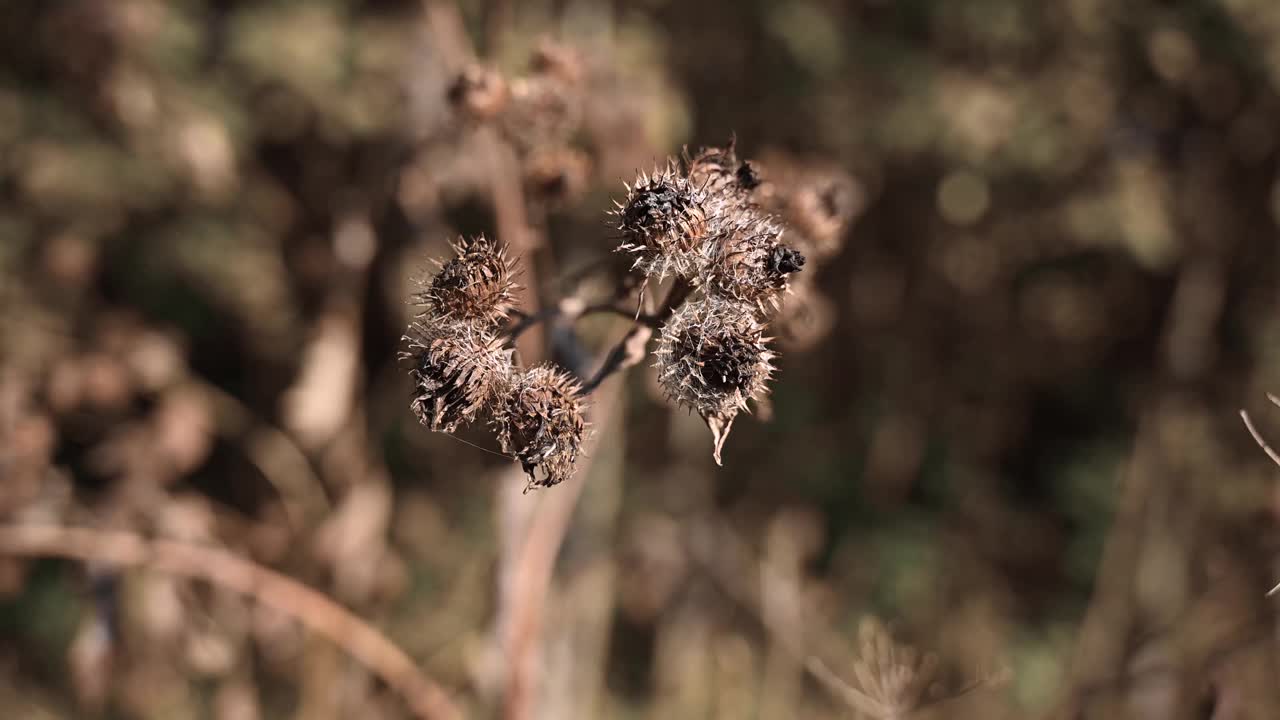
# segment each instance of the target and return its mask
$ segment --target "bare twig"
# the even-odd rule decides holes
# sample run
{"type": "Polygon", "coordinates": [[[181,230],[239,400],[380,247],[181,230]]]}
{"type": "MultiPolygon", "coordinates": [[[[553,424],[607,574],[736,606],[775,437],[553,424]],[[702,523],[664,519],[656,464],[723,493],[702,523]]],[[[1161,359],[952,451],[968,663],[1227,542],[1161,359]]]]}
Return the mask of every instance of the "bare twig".
{"type": "Polygon", "coordinates": [[[217,414],[220,431],[243,444],[246,457],[272,486],[280,497],[281,503],[292,529],[299,531],[307,528],[330,509],[323,484],[311,465],[305,453],[293,438],[283,430],[265,421],[240,400],[216,385],[197,379],[196,385],[200,391],[206,393],[217,414]]]}
{"type": "Polygon", "coordinates": [[[693,291],[693,286],[683,279],[678,279],[671,288],[659,309],[654,313],[637,318],[635,323],[629,331],[610,351],[599,369],[583,386],[581,394],[586,395],[592,392],[611,375],[631,367],[643,361],[647,344],[653,333],[654,329],[664,323],[693,291]]]}
{"type": "Polygon", "coordinates": [[[1260,433],[1254,425],[1247,411],[1242,409],[1240,415],[1248,431],[1258,445],[1269,458],[1280,467],[1280,454],[1274,450],[1260,433]]]}
{"type": "MultiPolygon", "coordinates": [[[[1241,409],[1240,415],[1248,431],[1256,443],[1275,465],[1280,466],[1280,454],[1272,447],[1255,427],[1247,410],[1241,409]]],[[[1280,398],[1268,392],[1267,397],[1271,403],[1280,407],[1280,398]]],[[[1278,583],[1265,594],[1269,597],[1280,592],[1280,583],[1278,583]]]]}
{"type": "Polygon", "coordinates": [[[0,524],[0,555],[60,557],[125,567],[144,566],[158,571],[203,580],[247,596],[298,621],[309,630],[333,642],[398,692],[419,718],[461,719],[463,715],[444,690],[427,676],[407,654],[373,626],[319,592],[291,578],[223,550],[164,539],[149,540],[129,532],[50,526],[0,524]]]}
{"type": "Polygon", "coordinates": [[[637,314],[635,310],[613,302],[603,302],[584,306],[574,298],[569,298],[555,306],[549,307],[532,314],[521,314],[518,320],[506,333],[509,344],[513,343],[521,334],[540,323],[555,319],[563,319],[573,322],[585,317],[601,314],[613,314],[654,329],[661,327],[662,321],[656,314],[637,314]]]}

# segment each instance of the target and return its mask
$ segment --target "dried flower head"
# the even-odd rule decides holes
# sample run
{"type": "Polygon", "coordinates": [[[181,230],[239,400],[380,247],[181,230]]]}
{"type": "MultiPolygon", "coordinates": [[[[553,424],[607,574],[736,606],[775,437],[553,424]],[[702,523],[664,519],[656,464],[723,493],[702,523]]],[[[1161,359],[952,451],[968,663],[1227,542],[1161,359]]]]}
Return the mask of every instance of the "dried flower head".
{"type": "Polygon", "coordinates": [[[843,245],[848,228],[864,203],[861,190],[853,178],[842,172],[826,172],[810,171],[796,178],[782,198],[781,211],[790,226],[795,229],[806,250],[819,259],[829,257],[837,253],[843,245]]]}
{"type": "Polygon", "coordinates": [[[479,65],[472,65],[463,70],[449,87],[447,97],[451,104],[460,111],[477,120],[490,120],[503,112],[507,105],[510,93],[506,81],[498,71],[479,65]]]}
{"type": "Polygon", "coordinates": [[[724,148],[712,147],[703,148],[691,157],[687,150],[683,153],[686,174],[690,182],[725,202],[747,206],[751,204],[752,191],[760,184],[760,178],[754,166],[748,162],[738,160],[735,149],[736,139],[731,139],[724,148]]]}
{"type": "Polygon", "coordinates": [[[402,356],[412,361],[411,378],[415,384],[411,406],[419,421],[433,431],[452,433],[461,425],[471,422],[493,397],[497,389],[505,385],[511,372],[511,352],[503,349],[502,342],[490,331],[468,323],[446,320],[427,323],[413,323],[404,339],[408,346],[402,356]]]}
{"type": "Polygon", "coordinates": [[[651,174],[641,174],[633,186],[629,186],[627,198],[614,213],[624,237],[619,249],[635,256],[633,268],[660,280],[671,274],[683,277],[692,276],[702,264],[701,246],[716,218],[708,216],[706,194],[669,165],[664,169],[655,171],[651,174]]]}
{"type": "Polygon", "coordinates": [[[815,345],[828,335],[835,323],[836,311],[834,303],[810,283],[803,282],[791,287],[792,291],[780,313],[771,319],[771,325],[775,330],[780,345],[789,350],[805,350],[815,345]]]}
{"type": "Polygon", "coordinates": [[[585,73],[584,63],[580,53],[573,47],[558,43],[548,38],[542,38],[532,56],[530,66],[534,73],[556,77],[569,84],[575,85],[581,82],[585,73]]]}
{"type": "Polygon", "coordinates": [[[579,89],[558,75],[543,73],[513,80],[511,87],[511,105],[508,112],[503,115],[503,130],[521,151],[526,153],[536,148],[547,145],[562,146],[578,128],[581,122],[583,97],[579,89]]]}
{"type": "Polygon", "coordinates": [[[514,262],[506,257],[506,246],[490,240],[482,234],[469,238],[461,237],[454,245],[455,257],[445,262],[418,299],[432,313],[442,318],[450,318],[494,324],[507,316],[515,304],[514,262]]]}
{"type": "Polygon", "coordinates": [[[707,292],[755,305],[762,313],[778,307],[781,293],[787,290],[790,276],[803,268],[806,259],[801,252],[781,242],[783,228],[770,217],[753,211],[739,211],[734,220],[712,241],[705,244],[704,251],[708,255],[701,280],[707,292]]]}
{"type": "Polygon", "coordinates": [[[529,477],[529,486],[553,486],[571,477],[585,434],[584,405],[578,382],[562,371],[547,365],[541,365],[515,377],[495,409],[495,423],[503,450],[514,455],[529,477]]]}
{"type": "Polygon", "coordinates": [[[565,147],[549,147],[533,150],[525,162],[525,184],[530,196],[540,202],[553,206],[559,206],[569,202],[581,195],[587,184],[591,169],[590,157],[578,149],[565,147]]]}
{"type": "Polygon", "coordinates": [[[682,306],[664,326],[656,354],[659,381],[667,394],[681,404],[700,413],[712,431],[715,443],[714,456],[719,464],[723,444],[739,411],[745,409],[749,399],[761,399],[767,391],[767,382],[773,370],[771,362],[774,355],[767,347],[762,327],[751,308],[715,297],[707,297],[682,306]]]}

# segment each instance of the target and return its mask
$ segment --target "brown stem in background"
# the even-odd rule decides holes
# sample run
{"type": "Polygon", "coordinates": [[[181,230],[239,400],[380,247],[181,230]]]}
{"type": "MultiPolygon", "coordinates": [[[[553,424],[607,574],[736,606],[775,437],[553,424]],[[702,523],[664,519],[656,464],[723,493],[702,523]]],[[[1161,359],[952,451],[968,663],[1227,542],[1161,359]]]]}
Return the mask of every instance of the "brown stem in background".
{"type": "Polygon", "coordinates": [[[262,604],[288,616],[345,651],[400,694],[417,717],[429,720],[462,718],[461,712],[443,689],[423,673],[414,661],[376,628],[321,593],[293,579],[223,550],[164,539],[148,540],[134,533],[70,527],[0,524],[0,555],[60,557],[123,567],[144,567],[165,573],[198,579],[250,597],[262,604]]]}
{"type": "MultiPolygon", "coordinates": [[[[523,496],[524,478],[515,472],[498,489],[498,516],[499,552],[495,634],[503,664],[501,668],[504,716],[516,720],[532,717],[535,702],[534,681],[541,638],[542,617],[554,562],[578,497],[584,469],[580,468],[575,479],[549,496],[541,512],[534,514],[539,505],[523,496]]],[[[487,161],[497,235],[523,257],[525,269],[521,305],[532,313],[537,314],[538,269],[533,261],[539,238],[529,224],[518,159],[509,144],[490,126],[477,130],[487,161]]],[[[425,15],[432,38],[448,66],[457,70],[475,55],[457,6],[443,0],[425,0],[425,15]]],[[[525,364],[531,365],[545,358],[545,339],[540,333],[523,333],[516,346],[525,364]]]]}

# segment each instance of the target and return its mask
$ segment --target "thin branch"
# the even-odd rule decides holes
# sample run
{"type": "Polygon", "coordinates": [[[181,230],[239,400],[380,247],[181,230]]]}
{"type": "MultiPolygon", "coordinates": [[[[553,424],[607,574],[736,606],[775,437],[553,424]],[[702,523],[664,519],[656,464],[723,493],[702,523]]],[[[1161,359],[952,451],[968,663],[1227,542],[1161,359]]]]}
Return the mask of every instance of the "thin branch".
{"type": "MultiPolygon", "coordinates": [[[[1247,411],[1242,409],[1240,415],[1248,431],[1256,443],[1263,451],[1276,465],[1280,467],[1280,453],[1274,450],[1254,425],[1247,411]]],[[[1280,407],[1280,398],[1268,392],[1267,397],[1271,403],[1280,407]]],[[[1280,592],[1280,582],[1266,593],[1267,598],[1280,592]]]]}
{"type": "Polygon", "coordinates": [[[0,524],[0,555],[60,557],[123,567],[145,567],[166,573],[202,580],[247,596],[298,621],[304,627],[340,647],[400,694],[418,718],[454,720],[463,715],[442,687],[427,677],[407,654],[373,626],[323,594],[291,578],[223,550],[164,539],[148,540],[134,533],[54,526],[0,524]]]}
{"type": "Polygon", "coordinates": [[[195,380],[196,387],[207,395],[216,412],[220,431],[242,444],[246,457],[272,486],[280,497],[281,504],[291,528],[298,531],[308,528],[318,518],[326,514],[330,508],[323,484],[311,465],[304,451],[288,433],[264,420],[240,400],[216,385],[203,380],[195,380]]]}
{"type": "MultiPolygon", "coordinates": [[[[1257,444],[1270,459],[1280,467],[1280,454],[1275,451],[1255,427],[1247,411],[1242,409],[1240,415],[1247,429],[1257,444]]],[[[1273,402],[1276,400],[1269,395],[1273,402]]]]}
{"type": "Polygon", "coordinates": [[[646,357],[646,346],[655,329],[665,323],[695,288],[685,279],[677,279],[658,310],[651,314],[640,316],[630,330],[610,351],[599,369],[583,386],[580,394],[585,396],[591,393],[605,380],[612,375],[640,363],[646,357]]]}
{"type": "Polygon", "coordinates": [[[592,394],[609,376],[640,363],[646,355],[647,344],[653,333],[652,328],[637,323],[628,332],[610,351],[605,360],[597,371],[582,387],[579,394],[583,396],[592,394]]]}

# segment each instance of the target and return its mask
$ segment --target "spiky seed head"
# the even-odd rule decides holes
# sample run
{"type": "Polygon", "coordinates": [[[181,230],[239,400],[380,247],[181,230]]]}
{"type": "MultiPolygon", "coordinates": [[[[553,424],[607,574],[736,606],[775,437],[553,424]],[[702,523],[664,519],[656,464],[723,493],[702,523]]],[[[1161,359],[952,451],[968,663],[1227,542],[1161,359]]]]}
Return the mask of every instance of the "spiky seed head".
{"type": "Polygon", "coordinates": [[[472,118],[480,121],[489,120],[503,112],[507,105],[510,94],[506,81],[497,70],[476,64],[468,67],[460,73],[449,87],[447,94],[448,99],[455,108],[472,118]]]}
{"type": "Polygon", "coordinates": [[[586,433],[584,401],[580,396],[581,385],[565,372],[548,365],[539,365],[515,376],[495,407],[495,423],[503,450],[516,458],[529,478],[529,487],[546,487],[558,484],[571,477],[586,433]]]}
{"type": "Polygon", "coordinates": [[[699,248],[716,218],[707,216],[707,194],[678,173],[669,163],[666,168],[639,176],[615,214],[624,237],[619,249],[635,256],[633,268],[648,276],[662,279],[669,275],[688,277],[693,275],[701,264],[699,248]]]}
{"type": "Polygon", "coordinates": [[[809,282],[799,282],[790,288],[791,292],[779,313],[771,319],[770,325],[773,329],[780,345],[789,350],[806,350],[818,343],[829,334],[835,322],[836,312],[834,303],[809,282]]]}
{"type": "Polygon", "coordinates": [[[686,150],[683,154],[686,174],[690,182],[699,187],[722,203],[748,208],[753,206],[752,192],[760,183],[760,178],[754,166],[748,162],[738,160],[735,148],[736,141],[732,138],[725,147],[704,147],[691,157],[686,150]]]}
{"type": "Polygon", "coordinates": [[[707,256],[701,281],[708,293],[755,305],[763,314],[778,307],[780,297],[788,288],[791,275],[802,270],[806,258],[799,250],[782,243],[783,228],[772,218],[753,211],[742,211],[734,222],[706,244],[704,251],[707,256]]]}
{"type": "Polygon", "coordinates": [[[556,77],[572,86],[581,82],[585,73],[584,63],[581,54],[573,47],[558,43],[548,38],[542,38],[532,56],[530,65],[532,72],[556,77]]]}
{"type": "Polygon", "coordinates": [[[723,182],[731,182],[739,166],[735,148],[736,143],[732,139],[724,148],[712,147],[704,147],[691,156],[686,149],[683,154],[687,177],[693,183],[700,186],[713,186],[723,182]]]}
{"type": "Polygon", "coordinates": [[[578,88],[557,74],[542,73],[513,80],[511,84],[511,108],[503,117],[503,131],[523,154],[540,147],[564,145],[580,126],[583,112],[583,95],[578,88]]]}
{"type": "Polygon", "coordinates": [[[418,302],[426,308],[425,314],[432,314],[445,319],[456,319],[493,325],[505,318],[515,305],[515,263],[508,258],[506,246],[490,240],[482,234],[469,238],[461,237],[452,245],[455,256],[443,264],[418,298],[418,302]]]}
{"type": "Polygon", "coordinates": [[[846,232],[864,202],[859,187],[849,175],[833,172],[809,175],[794,185],[786,195],[783,211],[789,225],[793,227],[804,240],[807,250],[820,259],[832,256],[839,251],[845,239],[846,232]]]}
{"type": "Polygon", "coordinates": [[[407,347],[401,355],[413,362],[410,376],[414,383],[414,391],[411,407],[419,422],[433,431],[452,433],[461,425],[472,422],[492,399],[497,389],[506,385],[512,370],[510,351],[503,349],[501,340],[488,330],[469,323],[453,320],[434,320],[428,323],[414,322],[404,340],[407,347]]]}
{"type": "Polygon", "coordinates": [[[715,442],[714,457],[719,464],[722,447],[737,414],[746,408],[748,400],[760,400],[767,392],[767,382],[773,370],[771,362],[775,356],[768,348],[763,326],[758,322],[751,307],[714,297],[705,297],[681,306],[664,326],[656,353],[659,382],[670,398],[700,414],[713,432],[715,442]]]}
{"type": "Polygon", "coordinates": [[[591,160],[585,153],[574,148],[560,147],[547,147],[533,150],[524,164],[526,188],[532,198],[551,206],[560,206],[572,201],[585,190],[591,170],[591,160]]]}

